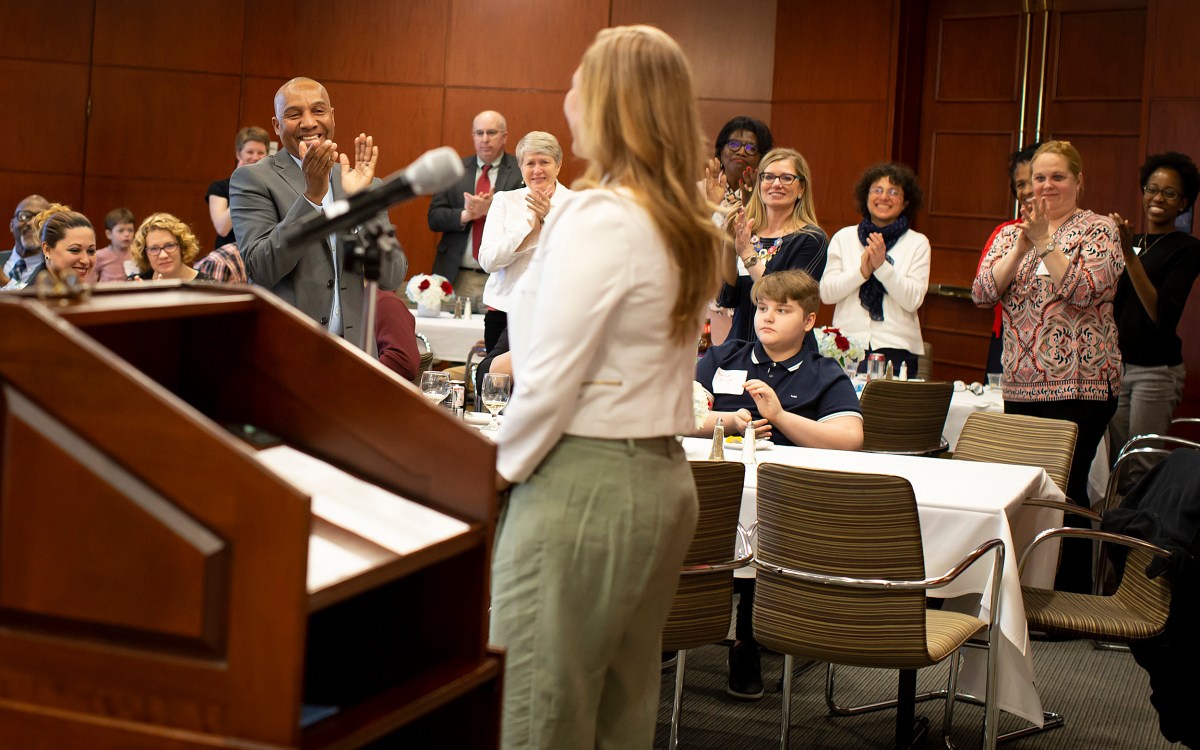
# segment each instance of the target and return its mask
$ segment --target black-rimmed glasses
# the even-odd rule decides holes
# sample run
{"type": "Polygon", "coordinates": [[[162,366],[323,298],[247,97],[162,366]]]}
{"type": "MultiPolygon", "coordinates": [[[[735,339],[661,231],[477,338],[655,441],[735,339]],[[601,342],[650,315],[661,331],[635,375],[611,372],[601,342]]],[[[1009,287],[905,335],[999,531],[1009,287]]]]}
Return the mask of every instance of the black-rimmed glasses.
{"type": "Polygon", "coordinates": [[[1169,201],[1175,201],[1182,195],[1172,188],[1168,188],[1162,189],[1155,186],[1143,186],[1142,191],[1148,197],[1153,198],[1161,194],[1163,198],[1169,201]]]}

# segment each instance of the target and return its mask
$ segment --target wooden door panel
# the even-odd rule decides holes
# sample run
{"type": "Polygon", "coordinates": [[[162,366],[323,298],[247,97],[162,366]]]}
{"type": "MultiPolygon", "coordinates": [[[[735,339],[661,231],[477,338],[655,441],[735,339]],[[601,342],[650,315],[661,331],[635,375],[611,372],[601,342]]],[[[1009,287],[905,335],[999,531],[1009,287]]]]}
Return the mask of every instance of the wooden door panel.
{"type": "MultiPolygon", "coordinates": [[[[926,34],[928,39],[921,121],[921,154],[918,174],[925,193],[925,204],[917,217],[918,228],[929,237],[932,248],[930,284],[969,289],[974,278],[982,247],[996,225],[1012,217],[1013,203],[1007,179],[1007,156],[1019,147],[1022,97],[1029,25],[1020,2],[970,2],[966,0],[931,0],[926,34]]],[[[934,378],[981,380],[986,357],[991,315],[977,311],[968,298],[940,296],[936,286],[927,296],[923,308],[923,337],[933,345],[934,378]]]]}
{"type": "Polygon", "coordinates": [[[937,102],[995,102],[1010,104],[1018,94],[1020,84],[1023,23],[1021,17],[1009,11],[962,17],[943,17],[936,37],[931,39],[937,50],[936,76],[933,80],[937,102]]]}

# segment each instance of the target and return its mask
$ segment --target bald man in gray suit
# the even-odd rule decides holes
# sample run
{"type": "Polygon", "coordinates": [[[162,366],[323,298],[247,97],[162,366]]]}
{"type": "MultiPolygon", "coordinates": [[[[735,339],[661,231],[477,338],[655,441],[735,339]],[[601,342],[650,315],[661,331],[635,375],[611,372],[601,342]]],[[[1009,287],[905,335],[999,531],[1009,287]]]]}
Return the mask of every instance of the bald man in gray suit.
{"type": "MultiPolygon", "coordinates": [[[[343,270],[344,248],[332,237],[301,243],[285,243],[284,236],[291,228],[322,212],[334,201],[380,182],[374,173],[379,151],[371,137],[361,134],[354,141],[354,166],[345,152],[339,153],[334,139],[334,111],[325,88],[313,79],[297,78],[285,83],[276,93],[272,123],[284,149],[252,165],[237,168],[230,180],[230,207],[234,230],[251,282],[266,287],[332,332],[356,343],[363,342],[361,317],[364,287],[362,272],[343,270]]],[[[385,254],[378,286],[391,291],[403,282],[408,262],[402,251],[385,254]]]]}

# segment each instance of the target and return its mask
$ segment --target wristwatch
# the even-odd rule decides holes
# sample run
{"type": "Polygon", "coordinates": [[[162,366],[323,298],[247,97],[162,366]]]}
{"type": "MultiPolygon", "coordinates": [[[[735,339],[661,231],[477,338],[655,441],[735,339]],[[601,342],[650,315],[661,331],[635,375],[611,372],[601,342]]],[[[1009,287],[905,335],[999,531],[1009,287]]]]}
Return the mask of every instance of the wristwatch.
{"type": "Polygon", "coordinates": [[[748,258],[742,261],[745,268],[748,269],[754,266],[759,262],[760,258],[757,254],[753,254],[748,258]]]}

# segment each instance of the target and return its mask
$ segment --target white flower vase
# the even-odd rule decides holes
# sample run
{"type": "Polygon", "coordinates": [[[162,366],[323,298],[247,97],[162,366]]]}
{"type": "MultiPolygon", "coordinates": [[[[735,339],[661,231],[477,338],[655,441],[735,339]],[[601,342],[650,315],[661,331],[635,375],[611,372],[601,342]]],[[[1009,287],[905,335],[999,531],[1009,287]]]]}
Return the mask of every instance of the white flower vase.
{"type": "Polygon", "coordinates": [[[441,301],[437,301],[429,304],[418,303],[417,307],[416,316],[418,317],[435,318],[440,316],[441,312],[441,301]]]}

